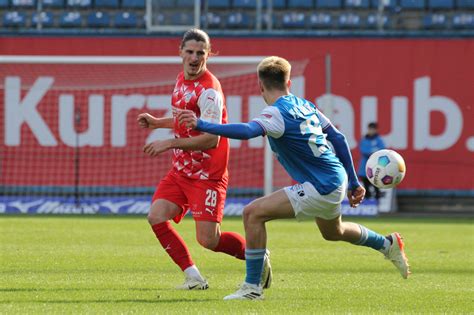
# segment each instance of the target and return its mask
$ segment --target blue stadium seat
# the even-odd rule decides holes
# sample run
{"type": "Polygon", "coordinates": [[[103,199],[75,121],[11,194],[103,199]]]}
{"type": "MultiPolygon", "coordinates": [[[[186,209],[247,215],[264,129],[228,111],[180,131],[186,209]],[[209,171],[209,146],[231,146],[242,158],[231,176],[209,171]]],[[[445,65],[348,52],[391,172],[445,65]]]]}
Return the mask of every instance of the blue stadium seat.
{"type": "Polygon", "coordinates": [[[428,8],[431,9],[453,9],[454,7],[454,0],[428,0],[428,8]]]}
{"type": "Polygon", "coordinates": [[[325,29],[332,28],[332,15],[328,13],[312,13],[308,18],[308,24],[310,28],[316,28],[320,29],[324,28],[325,29]]]}
{"type": "Polygon", "coordinates": [[[304,13],[298,12],[288,12],[283,14],[282,19],[282,27],[285,28],[297,29],[301,29],[305,28],[306,24],[306,18],[304,13]]]}
{"type": "Polygon", "coordinates": [[[7,8],[9,4],[9,1],[7,0],[0,0],[0,8],[7,8]]]}
{"type": "MultiPolygon", "coordinates": [[[[272,3],[274,9],[282,9],[286,8],[286,1],[284,0],[273,0],[272,3]]],[[[263,0],[263,6],[266,8],[268,0],[263,0]]]]}
{"type": "Polygon", "coordinates": [[[361,18],[358,14],[352,13],[343,13],[339,16],[338,20],[338,24],[339,28],[344,28],[342,29],[349,28],[360,28],[362,24],[361,18]]]}
{"type": "Polygon", "coordinates": [[[208,7],[211,9],[217,8],[218,9],[229,9],[231,5],[230,0],[208,0],[208,7]]]}
{"type": "Polygon", "coordinates": [[[12,11],[8,11],[10,12],[5,12],[3,15],[3,26],[8,27],[22,27],[26,26],[26,21],[27,17],[25,13],[24,12],[12,11]]]}
{"type": "Polygon", "coordinates": [[[345,6],[346,8],[363,9],[368,9],[369,7],[369,0],[345,0],[345,6]]]}
{"type": "Polygon", "coordinates": [[[145,0],[122,0],[122,8],[139,9],[144,9],[145,7],[145,0]]]}
{"type": "Polygon", "coordinates": [[[233,0],[233,7],[236,8],[249,9],[256,8],[256,0],[233,0]]]}
{"type": "Polygon", "coordinates": [[[120,11],[122,12],[117,12],[114,17],[114,26],[120,28],[133,28],[137,27],[137,16],[135,13],[126,11],[120,11]]]}
{"type": "Polygon", "coordinates": [[[244,12],[235,12],[228,14],[225,24],[226,28],[235,29],[246,29],[250,28],[251,24],[249,15],[244,12]]]}
{"type": "Polygon", "coordinates": [[[34,7],[36,3],[35,4],[35,0],[11,0],[11,4],[13,8],[18,7],[34,7]]]}
{"type": "Polygon", "coordinates": [[[43,6],[46,7],[56,8],[60,8],[64,7],[64,0],[43,0],[43,6]]]}
{"type": "Polygon", "coordinates": [[[178,0],[176,1],[176,5],[178,8],[189,7],[194,7],[194,5],[195,1],[193,0],[178,0]]]}
{"type": "Polygon", "coordinates": [[[452,22],[453,28],[458,29],[474,29],[474,13],[458,13],[453,16],[452,22]]]}
{"type": "Polygon", "coordinates": [[[310,9],[314,8],[314,4],[312,0],[288,0],[288,9],[302,8],[306,8],[310,9]]]}
{"type": "Polygon", "coordinates": [[[171,24],[174,25],[194,25],[194,13],[192,12],[177,12],[179,13],[174,13],[171,17],[171,24]]]}
{"type": "Polygon", "coordinates": [[[210,28],[219,28],[222,26],[223,22],[223,18],[220,14],[213,12],[208,12],[207,15],[205,15],[201,16],[201,21],[202,25],[206,25],[206,21],[207,23],[207,27],[210,28]]]}
{"type": "Polygon", "coordinates": [[[110,17],[108,13],[100,11],[95,11],[97,12],[90,12],[87,17],[87,24],[89,27],[100,28],[105,28],[110,26],[110,17]]]}
{"type": "Polygon", "coordinates": [[[54,15],[50,12],[42,12],[38,14],[37,12],[34,12],[32,16],[32,26],[35,27],[38,25],[39,21],[41,21],[41,26],[44,27],[52,27],[54,24],[54,15]]]}
{"type": "Polygon", "coordinates": [[[396,6],[397,5],[396,0],[375,0],[371,0],[371,6],[374,8],[378,8],[379,4],[380,1],[384,2],[385,8],[394,9],[396,6]]]}
{"type": "Polygon", "coordinates": [[[435,13],[437,14],[426,14],[423,18],[423,27],[426,29],[446,29],[447,27],[447,16],[444,14],[435,13]]]}
{"type": "Polygon", "coordinates": [[[174,8],[176,6],[175,1],[176,0],[160,0],[158,3],[157,7],[160,8],[174,8]]]}
{"type": "Polygon", "coordinates": [[[420,10],[425,9],[425,0],[400,0],[400,5],[402,9],[416,10],[420,10]]]}
{"type": "Polygon", "coordinates": [[[119,0],[95,0],[94,6],[97,8],[118,8],[119,6],[119,0]]]}
{"type": "Polygon", "coordinates": [[[62,27],[81,27],[82,23],[82,17],[80,13],[81,12],[65,12],[60,16],[59,25],[62,27]]]}
{"type": "MultiPolygon", "coordinates": [[[[367,28],[374,29],[378,28],[378,19],[377,14],[374,14],[372,13],[367,16],[366,25],[367,28]]],[[[386,14],[382,15],[382,23],[383,29],[391,28],[390,27],[390,19],[386,14]]]]}
{"type": "Polygon", "coordinates": [[[457,0],[457,7],[463,9],[474,9],[474,0],[457,0]]]}
{"type": "MultiPolygon", "coordinates": [[[[262,28],[267,28],[270,21],[271,21],[272,25],[272,28],[277,28],[278,26],[278,19],[276,14],[272,14],[270,17],[265,11],[262,15],[262,28]]],[[[249,22],[252,23],[252,20],[249,22]]]]}
{"type": "Polygon", "coordinates": [[[91,0],[67,0],[67,5],[68,7],[83,8],[90,8],[91,6],[91,0]]]}
{"type": "Polygon", "coordinates": [[[316,7],[322,9],[340,9],[342,6],[342,0],[316,0],[316,7]]]}

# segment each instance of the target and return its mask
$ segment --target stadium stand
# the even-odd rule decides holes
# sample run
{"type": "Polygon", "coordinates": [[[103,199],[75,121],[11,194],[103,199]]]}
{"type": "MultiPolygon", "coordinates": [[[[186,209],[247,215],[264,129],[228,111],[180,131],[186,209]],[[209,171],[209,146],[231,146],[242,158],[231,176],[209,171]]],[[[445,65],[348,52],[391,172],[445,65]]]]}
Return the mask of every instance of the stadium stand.
{"type": "Polygon", "coordinates": [[[361,9],[368,9],[369,7],[369,0],[345,0],[345,6],[346,8],[361,9]]]}
{"type": "Polygon", "coordinates": [[[371,6],[374,8],[378,8],[379,4],[380,1],[383,3],[385,8],[394,9],[397,5],[397,0],[373,0],[371,2],[371,6]]]}
{"type": "MultiPolygon", "coordinates": [[[[367,17],[366,24],[367,28],[371,29],[375,29],[378,28],[378,16],[375,14],[369,14],[367,17]]],[[[385,14],[381,16],[383,28],[386,29],[390,29],[391,27],[390,22],[390,18],[386,15],[385,14]]]]}
{"type": "Polygon", "coordinates": [[[69,27],[74,27],[74,28],[83,26],[82,25],[82,17],[81,13],[76,11],[71,11],[73,12],[65,12],[60,16],[59,25],[66,28],[69,27]]]}
{"type": "Polygon", "coordinates": [[[352,12],[348,13],[344,13],[339,16],[338,21],[338,27],[342,29],[346,29],[351,28],[349,29],[359,28],[362,26],[361,17],[360,15],[352,12]]]}
{"type": "Polygon", "coordinates": [[[425,0],[400,0],[400,5],[402,9],[407,9],[411,10],[415,9],[417,10],[421,10],[425,9],[425,0]]]}
{"type": "Polygon", "coordinates": [[[437,13],[433,14],[426,14],[423,19],[423,27],[427,29],[445,29],[447,25],[447,18],[445,14],[440,13],[437,13]]]}
{"type": "Polygon", "coordinates": [[[208,0],[208,7],[211,9],[228,9],[231,7],[230,2],[230,0],[208,0]]]}
{"type": "Polygon", "coordinates": [[[64,6],[64,0],[43,0],[43,2],[42,3],[45,8],[63,8],[64,6]]]}
{"type": "MultiPolygon", "coordinates": [[[[276,0],[272,0],[273,10],[270,17],[266,7],[270,0],[262,0],[262,30],[266,28],[271,17],[273,30],[316,30],[320,29],[363,30],[379,30],[378,15],[382,15],[382,29],[393,30],[423,30],[427,31],[446,30],[459,31],[472,29],[472,10],[474,10],[474,0],[276,0]],[[383,13],[377,13],[381,1],[383,5],[383,13]]],[[[97,28],[138,30],[143,29],[146,4],[145,0],[0,0],[4,28],[37,28],[39,16],[43,16],[41,25],[47,28],[97,28]],[[42,8],[39,12],[36,6],[39,1],[42,8]]],[[[257,0],[208,0],[207,5],[201,6],[201,17],[202,27],[219,30],[254,30],[258,24],[256,8],[257,0]]],[[[152,0],[154,7],[151,21],[157,25],[194,25],[194,0],[152,0]]]]}
{"type": "Polygon", "coordinates": [[[474,30],[474,13],[459,13],[461,14],[456,14],[453,16],[452,23],[454,29],[469,29],[474,30]]]}
{"type": "Polygon", "coordinates": [[[10,12],[5,12],[3,15],[3,25],[6,27],[22,27],[26,26],[26,22],[27,18],[26,13],[17,11],[8,11],[10,12]]]}
{"type": "Polygon", "coordinates": [[[282,25],[284,28],[293,29],[304,29],[306,25],[306,18],[304,13],[298,12],[291,12],[289,13],[285,13],[282,17],[282,25]]]}
{"type": "Polygon", "coordinates": [[[441,9],[445,9],[445,10],[454,8],[454,0],[428,0],[428,8],[431,9],[436,10],[441,9]]]}
{"type": "Polygon", "coordinates": [[[133,12],[125,11],[121,11],[123,12],[117,12],[114,17],[114,26],[120,28],[132,28],[137,27],[137,15],[133,12]]]}
{"type": "Polygon", "coordinates": [[[333,22],[332,15],[329,13],[320,12],[322,13],[312,13],[308,18],[308,24],[310,28],[317,29],[329,29],[333,27],[333,22]]]}
{"type": "Polygon", "coordinates": [[[119,0],[95,0],[94,5],[95,8],[118,8],[119,6],[119,0]]]}
{"type": "Polygon", "coordinates": [[[341,9],[342,7],[342,0],[317,0],[316,3],[316,8],[321,9],[341,9]]]}
{"type": "Polygon", "coordinates": [[[100,11],[95,11],[97,12],[90,12],[87,17],[87,24],[89,27],[98,28],[105,28],[110,26],[110,17],[108,13],[100,11]]]}
{"type": "Polygon", "coordinates": [[[54,26],[54,16],[52,12],[43,12],[39,13],[35,12],[32,16],[32,25],[33,27],[37,27],[39,23],[42,27],[50,27],[54,26]]]}
{"type": "Polygon", "coordinates": [[[457,0],[457,7],[461,9],[474,9],[474,0],[457,0]]]}
{"type": "Polygon", "coordinates": [[[225,24],[226,28],[233,29],[248,29],[250,28],[252,24],[250,20],[250,18],[248,14],[244,12],[235,12],[228,14],[228,15],[225,21],[225,24]]]}
{"type": "Polygon", "coordinates": [[[145,7],[145,0],[122,0],[122,8],[137,9],[144,9],[145,7]]]}
{"type": "Polygon", "coordinates": [[[313,1],[309,0],[288,0],[288,8],[291,9],[301,8],[310,9],[314,8],[314,4],[313,1]]]}

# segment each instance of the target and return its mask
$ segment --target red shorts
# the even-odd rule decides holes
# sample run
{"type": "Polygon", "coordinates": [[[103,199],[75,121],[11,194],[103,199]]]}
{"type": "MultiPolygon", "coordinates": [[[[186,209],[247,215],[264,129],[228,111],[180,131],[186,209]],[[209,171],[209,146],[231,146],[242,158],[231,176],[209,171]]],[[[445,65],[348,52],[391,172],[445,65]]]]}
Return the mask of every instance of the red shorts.
{"type": "Polygon", "coordinates": [[[209,180],[191,179],[183,176],[177,175],[172,170],[161,180],[156,189],[151,202],[153,202],[158,199],[163,199],[171,202],[179,206],[182,210],[180,214],[172,219],[178,224],[190,209],[193,216],[194,220],[201,221],[218,222],[222,221],[224,207],[228,180],[224,178],[220,180],[209,180]]]}

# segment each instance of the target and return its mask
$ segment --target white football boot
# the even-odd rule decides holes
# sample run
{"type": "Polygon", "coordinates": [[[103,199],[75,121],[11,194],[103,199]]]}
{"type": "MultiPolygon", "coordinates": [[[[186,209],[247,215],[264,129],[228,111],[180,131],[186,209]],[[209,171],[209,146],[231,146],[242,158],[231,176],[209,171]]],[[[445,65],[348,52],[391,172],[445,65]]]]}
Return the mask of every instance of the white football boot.
{"type": "Polygon", "coordinates": [[[244,282],[236,292],[232,294],[225,297],[224,296],[224,300],[262,300],[264,299],[263,292],[263,288],[259,285],[255,285],[244,282]]]}
{"type": "Polygon", "coordinates": [[[272,273],[272,268],[270,262],[270,252],[267,248],[264,259],[264,263],[261,278],[261,280],[260,284],[263,289],[267,289],[270,288],[272,281],[273,276],[272,273]]]}
{"type": "Polygon", "coordinates": [[[388,254],[384,257],[392,262],[399,271],[401,275],[404,279],[407,279],[411,272],[410,271],[408,261],[404,251],[404,243],[402,238],[399,233],[396,232],[389,235],[392,237],[392,245],[390,246],[388,254]]]}
{"type": "Polygon", "coordinates": [[[185,282],[181,285],[177,286],[176,289],[181,290],[205,290],[209,288],[208,283],[205,279],[200,279],[192,277],[186,277],[185,282]]]}

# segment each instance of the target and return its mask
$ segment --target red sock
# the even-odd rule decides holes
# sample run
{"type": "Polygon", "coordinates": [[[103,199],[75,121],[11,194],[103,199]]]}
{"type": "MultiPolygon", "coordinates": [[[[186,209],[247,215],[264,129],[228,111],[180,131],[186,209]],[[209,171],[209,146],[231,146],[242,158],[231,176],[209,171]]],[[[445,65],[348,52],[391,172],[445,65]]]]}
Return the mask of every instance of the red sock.
{"type": "Polygon", "coordinates": [[[151,227],[156,236],[159,241],[165,250],[172,259],[183,271],[194,264],[191,259],[190,254],[186,245],[184,241],[174,229],[168,221],[162,223],[156,224],[151,227]]]}
{"type": "Polygon", "coordinates": [[[217,247],[213,250],[216,252],[222,252],[230,255],[242,260],[245,260],[245,247],[246,243],[244,238],[240,234],[232,232],[222,232],[217,247]]]}

